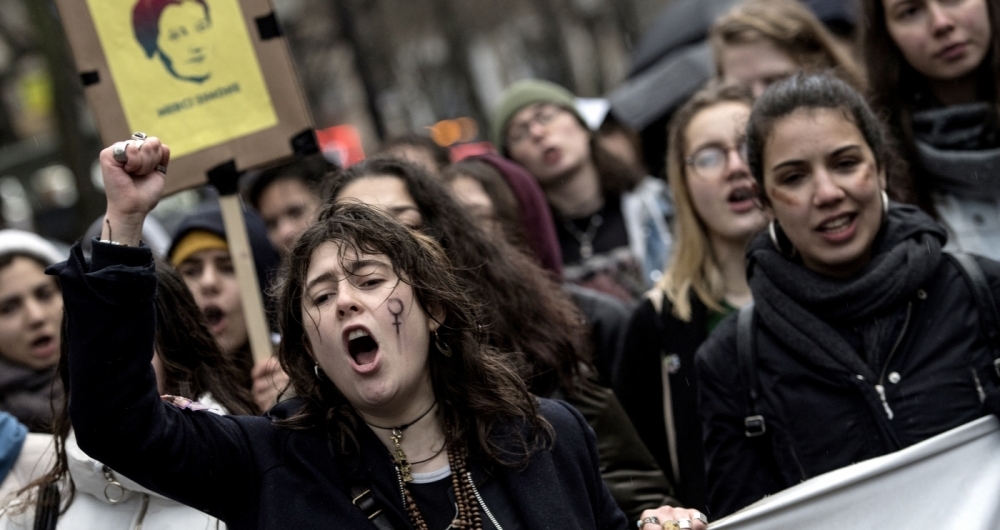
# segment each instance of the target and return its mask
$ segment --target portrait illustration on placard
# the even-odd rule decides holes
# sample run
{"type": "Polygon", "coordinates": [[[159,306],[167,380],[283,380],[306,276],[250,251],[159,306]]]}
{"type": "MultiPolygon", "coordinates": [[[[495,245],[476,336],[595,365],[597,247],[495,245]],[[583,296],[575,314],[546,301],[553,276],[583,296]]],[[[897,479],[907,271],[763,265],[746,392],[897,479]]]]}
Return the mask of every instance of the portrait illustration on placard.
{"type": "Polygon", "coordinates": [[[146,56],[160,61],[168,74],[177,79],[201,84],[211,77],[211,57],[213,53],[211,12],[207,0],[138,0],[132,11],[132,22],[135,36],[146,56]]]}

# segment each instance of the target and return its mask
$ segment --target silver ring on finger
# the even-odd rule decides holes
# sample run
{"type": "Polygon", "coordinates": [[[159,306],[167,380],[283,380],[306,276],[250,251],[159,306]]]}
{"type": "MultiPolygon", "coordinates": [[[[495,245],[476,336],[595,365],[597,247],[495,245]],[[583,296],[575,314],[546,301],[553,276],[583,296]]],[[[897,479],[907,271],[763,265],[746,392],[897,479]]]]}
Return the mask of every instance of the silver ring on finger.
{"type": "Polygon", "coordinates": [[[647,517],[637,521],[637,528],[642,529],[644,525],[649,524],[660,525],[659,519],[655,516],[650,516],[652,517],[647,517]]]}
{"type": "Polygon", "coordinates": [[[141,150],[142,146],[148,138],[146,134],[142,132],[134,132],[131,139],[135,141],[135,145],[137,150],[141,150]]]}
{"type": "Polygon", "coordinates": [[[160,172],[166,175],[167,171],[167,167],[165,165],[159,164],[158,164],[155,169],[160,172]]]}
{"type": "Polygon", "coordinates": [[[126,148],[128,144],[125,140],[120,142],[116,142],[112,147],[113,158],[118,162],[123,164],[127,163],[128,157],[126,152],[126,148]]]}
{"type": "Polygon", "coordinates": [[[695,510],[694,513],[693,518],[698,520],[700,521],[707,526],[708,524],[708,520],[706,516],[699,511],[695,510]]]}
{"type": "Polygon", "coordinates": [[[680,529],[685,530],[690,530],[692,527],[691,522],[692,524],[691,519],[679,519],[677,522],[680,529]]]}

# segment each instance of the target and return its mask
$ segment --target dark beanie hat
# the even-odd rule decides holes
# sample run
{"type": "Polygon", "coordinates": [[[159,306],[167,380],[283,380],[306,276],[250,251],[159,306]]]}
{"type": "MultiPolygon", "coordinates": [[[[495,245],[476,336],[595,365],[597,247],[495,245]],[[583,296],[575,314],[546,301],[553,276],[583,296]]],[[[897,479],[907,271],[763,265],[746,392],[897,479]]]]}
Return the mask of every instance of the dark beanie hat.
{"type": "Polygon", "coordinates": [[[494,107],[491,123],[491,136],[495,146],[502,152],[506,151],[505,140],[505,133],[508,123],[515,114],[523,108],[536,103],[551,103],[562,107],[569,111],[587,128],[586,122],[575,107],[575,99],[572,93],[557,84],[547,81],[535,79],[529,79],[516,82],[507,87],[501,95],[498,104],[494,107]]]}

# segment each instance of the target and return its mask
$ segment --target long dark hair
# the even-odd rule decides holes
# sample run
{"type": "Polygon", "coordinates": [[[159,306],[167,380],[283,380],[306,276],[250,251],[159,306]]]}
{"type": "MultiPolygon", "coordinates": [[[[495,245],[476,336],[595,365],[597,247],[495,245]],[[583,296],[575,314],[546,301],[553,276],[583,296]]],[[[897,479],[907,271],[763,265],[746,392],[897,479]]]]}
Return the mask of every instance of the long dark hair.
{"type": "MultiPolygon", "coordinates": [[[[902,157],[896,161],[897,169],[889,183],[890,193],[902,200],[916,203],[928,212],[934,213],[931,197],[930,177],[920,162],[912,126],[912,114],[918,98],[930,93],[926,79],[909,64],[889,33],[883,0],[863,0],[864,31],[860,33],[862,55],[865,59],[869,85],[869,98],[874,109],[886,123],[902,157]]],[[[991,31],[991,42],[988,52],[977,70],[980,94],[987,101],[993,102],[995,114],[1000,108],[1000,25],[1000,9],[995,1],[987,0],[986,4],[991,31]]]]}
{"type": "Polygon", "coordinates": [[[470,178],[481,185],[485,193],[493,204],[495,220],[501,228],[508,241],[521,248],[526,248],[527,239],[522,221],[520,217],[520,206],[510,186],[496,168],[482,160],[466,159],[447,166],[443,171],[441,175],[443,182],[450,184],[460,178],[470,178]]]}
{"type": "MultiPolygon", "coordinates": [[[[157,286],[155,299],[156,315],[156,331],[154,345],[163,367],[164,393],[196,400],[207,394],[230,414],[255,415],[258,409],[249,390],[238,384],[241,375],[239,370],[220,349],[209,331],[203,317],[186,285],[170,264],[158,258],[155,263],[157,286]]],[[[52,405],[57,409],[53,423],[53,432],[56,457],[52,468],[43,476],[21,489],[19,495],[52,485],[64,480],[68,482],[68,494],[62,497],[63,510],[68,509],[75,495],[75,486],[70,476],[65,443],[72,428],[68,409],[70,389],[68,357],[68,343],[63,341],[58,370],[65,392],[60,400],[52,405]]],[[[37,509],[42,509],[41,502],[54,502],[56,498],[39,496],[37,509]]],[[[64,315],[62,336],[66,336],[67,319],[64,315]]]]}
{"type": "Polygon", "coordinates": [[[432,238],[410,230],[381,211],[363,204],[330,204],[320,215],[319,222],[301,236],[285,261],[276,290],[279,306],[279,322],[283,340],[279,348],[279,359],[303,405],[296,413],[277,423],[293,429],[306,429],[326,425],[337,442],[337,449],[345,454],[359,451],[357,433],[360,423],[357,413],[340,391],[329,380],[317,378],[302,317],[302,300],[306,276],[314,250],[329,241],[339,245],[339,256],[343,261],[345,253],[382,255],[387,256],[400,280],[412,287],[415,298],[425,314],[442,313],[446,315],[437,332],[438,337],[451,351],[450,356],[430,346],[428,359],[435,396],[443,414],[448,438],[465,442],[471,453],[487,462],[508,465],[521,464],[546,441],[547,425],[538,413],[537,403],[506,356],[500,354],[483,341],[479,329],[483,306],[471,295],[476,289],[452,271],[452,267],[441,248],[432,238]],[[499,444],[497,434],[503,434],[504,445],[499,444]]]}
{"type": "Polygon", "coordinates": [[[558,388],[571,395],[580,380],[581,367],[591,365],[587,330],[581,313],[553,279],[526,254],[505,241],[488,237],[442,185],[414,164],[390,158],[374,158],[355,165],[339,174],[332,182],[328,201],[334,201],[346,185],[361,178],[373,176],[395,176],[404,182],[423,219],[422,231],[435,239],[445,251],[457,274],[471,285],[475,294],[489,309],[483,324],[487,342],[498,350],[514,356],[522,376],[536,395],[549,396],[558,388]]]}

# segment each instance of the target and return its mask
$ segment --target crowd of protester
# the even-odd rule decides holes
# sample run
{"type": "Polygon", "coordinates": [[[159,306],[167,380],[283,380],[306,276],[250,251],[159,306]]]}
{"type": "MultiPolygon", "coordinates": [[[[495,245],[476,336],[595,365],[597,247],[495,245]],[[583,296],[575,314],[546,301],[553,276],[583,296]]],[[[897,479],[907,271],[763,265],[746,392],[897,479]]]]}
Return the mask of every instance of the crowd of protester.
{"type": "Polygon", "coordinates": [[[695,529],[817,475],[905,448],[986,415],[1000,415],[1000,244],[1000,7],[990,0],[862,0],[856,43],[834,35],[798,0],[745,0],[719,18],[708,34],[718,75],[674,112],[669,124],[665,175],[647,175],[634,134],[612,118],[592,130],[568,89],[538,78],[514,83],[495,101],[489,131],[495,151],[458,160],[428,138],[414,135],[388,140],[375,157],[338,169],[318,155],[262,171],[246,182],[244,218],[274,347],[273,357],[255,363],[220,205],[204,203],[182,220],[166,244],[149,245],[148,215],[161,197],[170,148],[154,137],[107,148],[99,154],[108,211],[68,253],[33,233],[0,229],[0,528],[508,528],[695,529]]]}

